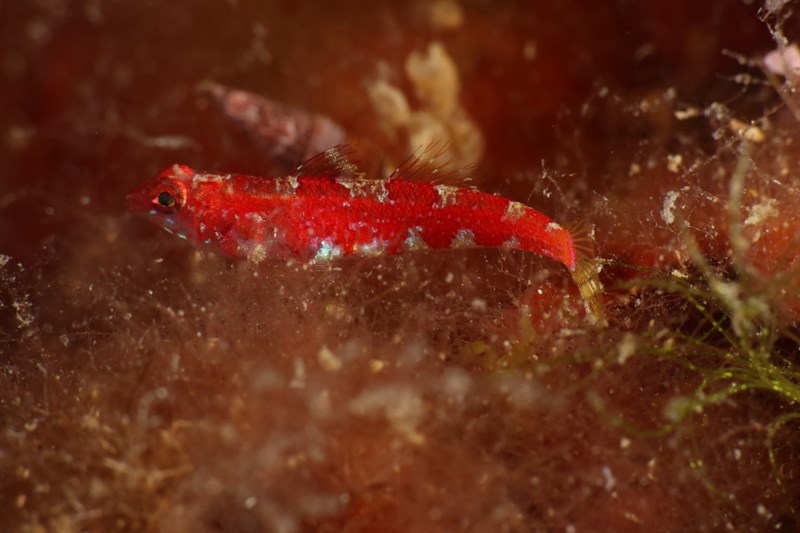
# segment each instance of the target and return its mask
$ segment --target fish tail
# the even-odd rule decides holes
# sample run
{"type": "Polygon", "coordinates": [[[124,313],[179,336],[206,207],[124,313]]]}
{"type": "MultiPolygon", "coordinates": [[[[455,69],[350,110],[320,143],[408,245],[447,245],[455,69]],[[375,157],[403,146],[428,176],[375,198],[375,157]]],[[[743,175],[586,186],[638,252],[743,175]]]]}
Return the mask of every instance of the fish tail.
{"type": "Polygon", "coordinates": [[[582,223],[572,223],[567,229],[572,237],[575,258],[574,263],[569,269],[572,278],[598,325],[604,328],[608,325],[605,306],[602,300],[603,287],[599,279],[594,243],[587,225],[582,223]]]}
{"type": "Polygon", "coordinates": [[[586,256],[582,254],[577,258],[575,266],[570,272],[573,280],[577,286],[582,297],[591,311],[597,324],[602,327],[606,327],[608,325],[606,316],[605,307],[601,297],[603,288],[598,276],[596,260],[593,256],[586,256]]]}

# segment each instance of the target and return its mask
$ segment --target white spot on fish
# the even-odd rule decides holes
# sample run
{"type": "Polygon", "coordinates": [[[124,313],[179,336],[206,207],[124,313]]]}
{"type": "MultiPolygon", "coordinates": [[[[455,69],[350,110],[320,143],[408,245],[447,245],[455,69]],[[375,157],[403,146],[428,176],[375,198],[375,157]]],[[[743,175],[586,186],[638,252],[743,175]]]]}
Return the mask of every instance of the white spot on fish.
{"type": "Polygon", "coordinates": [[[264,222],[264,218],[259,214],[257,213],[251,212],[244,215],[245,218],[256,224],[261,224],[264,222]]]}
{"type": "Polygon", "coordinates": [[[353,230],[357,230],[366,228],[367,229],[372,229],[374,233],[376,231],[371,224],[361,220],[357,220],[349,223],[348,225],[348,229],[353,230]]]}
{"type": "Polygon", "coordinates": [[[554,222],[551,221],[551,222],[547,224],[546,229],[549,232],[560,231],[563,229],[558,223],[554,222]]]}
{"type": "Polygon", "coordinates": [[[387,245],[386,241],[379,239],[374,239],[370,242],[365,244],[357,244],[353,246],[353,252],[358,255],[370,257],[378,256],[384,253],[387,245]]]}
{"type": "Polygon", "coordinates": [[[521,243],[517,236],[512,235],[511,237],[502,244],[503,247],[509,249],[519,249],[521,245],[521,243]]]}
{"type": "Polygon", "coordinates": [[[405,248],[410,251],[419,250],[423,250],[428,248],[427,244],[421,236],[422,228],[423,227],[418,226],[408,229],[408,235],[404,242],[405,248]]]}
{"type": "Polygon", "coordinates": [[[275,190],[276,194],[284,196],[291,196],[295,195],[299,184],[298,180],[296,176],[288,176],[290,177],[275,180],[275,190]]]}
{"type": "Polygon", "coordinates": [[[224,182],[230,180],[231,175],[229,174],[224,175],[206,174],[196,174],[192,179],[193,186],[198,184],[205,183],[224,182]]]}
{"type": "Polygon", "coordinates": [[[441,208],[450,205],[456,205],[457,199],[458,188],[452,186],[442,185],[433,186],[439,196],[439,202],[433,206],[436,208],[441,208]]]}
{"type": "Polygon", "coordinates": [[[524,216],[526,210],[526,206],[518,202],[509,202],[509,203],[506,209],[505,216],[508,219],[513,221],[519,219],[524,216]]]}
{"type": "Polygon", "coordinates": [[[180,179],[189,177],[193,176],[189,173],[185,172],[184,168],[181,165],[175,164],[172,167],[173,176],[180,179]]]}
{"type": "Polygon", "coordinates": [[[385,186],[385,182],[381,180],[382,181],[367,182],[371,185],[368,189],[369,194],[379,203],[384,203],[387,201],[389,193],[385,186]]]}
{"type": "Polygon", "coordinates": [[[264,260],[268,257],[267,248],[262,244],[255,244],[249,254],[248,257],[249,260],[255,263],[259,263],[264,260]]]}
{"type": "Polygon", "coordinates": [[[320,244],[312,261],[312,263],[319,263],[331,260],[343,256],[343,249],[327,240],[323,240],[320,244]]]}
{"type": "Polygon", "coordinates": [[[466,229],[458,229],[451,243],[451,248],[457,249],[462,248],[471,248],[476,246],[475,240],[475,236],[473,231],[466,229]]]}
{"type": "Polygon", "coordinates": [[[374,200],[379,203],[386,203],[389,195],[385,180],[338,180],[339,184],[350,191],[350,196],[352,199],[361,198],[366,198],[374,200]]]}

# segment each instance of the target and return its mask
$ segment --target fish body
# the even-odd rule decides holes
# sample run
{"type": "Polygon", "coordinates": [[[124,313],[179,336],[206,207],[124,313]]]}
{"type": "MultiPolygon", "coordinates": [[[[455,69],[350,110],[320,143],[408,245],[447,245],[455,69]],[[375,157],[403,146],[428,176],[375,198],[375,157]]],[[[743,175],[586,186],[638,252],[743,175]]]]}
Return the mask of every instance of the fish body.
{"type": "Polygon", "coordinates": [[[574,269],[577,262],[572,235],[547,216],[523,204],[467,187],[404,180],[401,176],[384,180],[319,177],[311,175],[300,175],[278,178],[198,173],[187,166],[175,165],[162,172],[155,181],[130,193],[129,203],[133,210],[145,214],[165,229],[200,246],[255,261],[271,258],[318,262],[350,255],[371,256],[425,249],[497,247],[529,251],[550,257],[574,269]],[[176,199],[174,206],[160,205],[159,198],[164,192],[176,199]]]}
{"type": "Polygon", "coordinates": [[[580,253],[572,234],[545,215],[523,204],[469,187],[406,179],[402,169],[385,180],[368,180],[359,175],[337,176],[327,170],[316,173],[312,167],[300,167],[295,174],[277,178],[202,173],[180,164],[166,169],[153,181],[128,194],[129,208],[148,217],[166,230],[201,247],[256,262],[271,258],[292,261],[319,263],[346,256],[376,256],[425,249],[459,249],[481,247],[513,249],[536,253],[561,262],[569,269],[590,306],[601,319],[602,310],[596,296],[600,287],[593,261],[580,253]]]}

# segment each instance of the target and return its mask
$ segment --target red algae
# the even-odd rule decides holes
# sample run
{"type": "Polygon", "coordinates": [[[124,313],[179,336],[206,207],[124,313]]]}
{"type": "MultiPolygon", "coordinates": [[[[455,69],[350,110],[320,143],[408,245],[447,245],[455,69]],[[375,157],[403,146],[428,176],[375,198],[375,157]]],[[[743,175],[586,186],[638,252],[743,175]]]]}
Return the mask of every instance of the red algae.
{"type": "MultiPolygon", "coordinates": [[[[755,60],[774,48],[773,33],[782,12],[740,2],[656,2],[609,6],[581,0],[492,4],[466,0],[430,3],[227,2],[110,4],[90,2],[5,3],[0,10],[0,99],[11,104],[0,125],[0,529],[12,531],[724,531],[795,530],[798,526],[798,338],[797,118],[760,71],[721,53],[724,49],[755,60]],[[439,42],[458,71],[458,107],[484,139],[479,187],[590,228],[601,262],[610,327],[590,327],[569,274],[552,261],[516,251],[468,250],[373,258],[348,257],[320,268],[280,262],[236,263],[170,239],[126,213],[124,192],[177,161],[211,171],[269,175],[274,167],[236,126],[223,119],[197,84],[209,79],[336,122],[352,137],[385,142],[386,129],[369,98],[376,78],[407,94],[411,110],[430,112],[404,74],[408,57],[439,42]]],[[[790,19],[781,26],[789,42],[799,37],[790,19]]]]}

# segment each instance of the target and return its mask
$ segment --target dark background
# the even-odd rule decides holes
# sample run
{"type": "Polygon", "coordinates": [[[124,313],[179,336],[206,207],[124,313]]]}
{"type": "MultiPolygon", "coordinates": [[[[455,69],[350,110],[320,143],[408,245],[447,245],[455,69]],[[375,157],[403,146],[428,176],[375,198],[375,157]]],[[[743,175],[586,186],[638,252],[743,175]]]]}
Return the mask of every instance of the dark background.
{"type": "MultiPolygon", "coordinates": [[[[424,2],[0,0],[0,285],[0,529],[32,531],[572,531],[740,531],[796,526],[798,436],[794,430],[780,432],[776,454],[769,458],[765,426],[788,408],[768,393],[738,396],[698,414],[684,430],[639,432],[615,424],[617,412],[637,427],[662,428],[672,400],[691,394],[701,378],[681,363],[644,357],[603,372],[595,361],[615,361],[624,338],[657,354],[666,337],[649,344],[635,336],[668,328],[699,338],[704,326],[692,307],[667,295],[623,289],[610,299],[612,327],[604,332],[588,327],[566,272],[541,259],[484,251],[348,262],[321,273],[268,264],[260,269],[205,255],[125,212],[124,194],[176,161],[204,170],[263,174],[272,168],[247,137],[222,117],[196,86],[207,79],[332,117],[353,137],[383,140],[364,89],[381,71],[411,94],[401,66],[409,54],[439,40],[460,68],[463,104],[485,134],[486,154],[475,172],[475,185],[526,202],[561,221],[592,226],[601,256],[667,272],[687,266],[687,256],[661,215],[666,191],[682,188],[702,249],[716,265],[729,261],[727,236],[719,228],[734,153],[727,118],[758,119],[781,104],[758,70],[729,57],[757,58],[775,46],[768,26],[777,22],[757,1],[717,0],[460,1],[465,23],[451,30],[434,27],[424,2]],[[674,111],[723,103],[727,114],[679,122],[674,111]],[[683,155],[681,173],[666,170],[667,155],[683,155]],[[607,412],[591,401],[586,387],[606,400],[607,412]],[[695,173],[685,170],[695,161],[710,162],[695,173]]],[[[786,143],[765,148],[759,157],[765,169],[754,191],[773,194],[770,164],[789,152],[786,143]]],[[[774,138],[789,139],[797,121],[778,111],[774,138]]],[[[602,275],[608,287],[631,274],[609,267],[602,275]]],[[[766,236],[757,257],[775,259],[776,243],[766,236]]],[[[796,32],[797,16],[787,11],[786,34],[796,32]]],[[[701,346],[724,347],[724,339],[702,337],[701,346]]],[[[713,357],[700,348],[680,356],[713,357]]]]}

